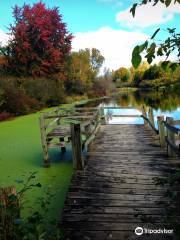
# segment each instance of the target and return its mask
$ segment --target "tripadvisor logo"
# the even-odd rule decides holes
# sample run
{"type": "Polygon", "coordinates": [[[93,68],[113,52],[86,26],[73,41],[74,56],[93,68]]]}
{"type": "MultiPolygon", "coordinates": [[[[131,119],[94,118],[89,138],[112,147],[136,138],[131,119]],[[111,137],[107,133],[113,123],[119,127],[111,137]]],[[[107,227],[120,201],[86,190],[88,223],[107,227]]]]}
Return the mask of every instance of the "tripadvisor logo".
{"type": "Polygon", "coordinates": [[[138,226],[135,230],[135,234],[138,235],[142,235],[143,233],[143,228],[139,227],[138,226]]]}
{"type": "Polygon", "coordinates": [[[135,233],[136,235],[149,234],[173,234],[173,229],[164,229],[166,228],[162,229],[149,229],[145,228],[143,229],[142,227],[138,227],[135,229],[135,233]]]}

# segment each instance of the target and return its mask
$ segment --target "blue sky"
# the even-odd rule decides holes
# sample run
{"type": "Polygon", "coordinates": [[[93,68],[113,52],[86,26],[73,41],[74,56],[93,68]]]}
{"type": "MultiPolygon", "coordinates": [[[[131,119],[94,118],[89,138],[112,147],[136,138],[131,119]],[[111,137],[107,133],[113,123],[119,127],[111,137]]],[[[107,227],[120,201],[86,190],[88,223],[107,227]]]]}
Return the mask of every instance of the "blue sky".
{"type": "MultiPolygon", "coordinates": [[[[172,27],[176,26],[178,29],[178,22],[180,22],[180,7],[172,5],[170,8],[166,8],[161,5],[154,7],[148,6],[142,7],[137,10],[136,18],[134,20],[129,12],[129,8],[134,1],[129,0],[123,1],[125,0],[42,0],[48,7],[58,6],[63,17],[64,22],[66,22],[69,30],[74,35],[74,39],[72,43],[73,50],[77,51],[82,48],[91,47],[95,47],[99,49],[106,58],[105,67],[109,67],[111,69],[116,69],[121,66],[129,67],[131,64],[130,60],[131,58],[131,51],[136,44],[145,40],[154,32],[157,27],[164,29],[167,27],[172,27]]],[[[12,13],[12,8],[15,4],[22,6],[24,2],[31,4],[38,2],[35,0],[1,0],[0,5],[0,42],[6,42],[7,38],[8,38],[6,34],[8,25],[13,22],[12,13]]],[[[167,33],[163,30],[158,36],[158,40],[162,39],[167,33]]]]}

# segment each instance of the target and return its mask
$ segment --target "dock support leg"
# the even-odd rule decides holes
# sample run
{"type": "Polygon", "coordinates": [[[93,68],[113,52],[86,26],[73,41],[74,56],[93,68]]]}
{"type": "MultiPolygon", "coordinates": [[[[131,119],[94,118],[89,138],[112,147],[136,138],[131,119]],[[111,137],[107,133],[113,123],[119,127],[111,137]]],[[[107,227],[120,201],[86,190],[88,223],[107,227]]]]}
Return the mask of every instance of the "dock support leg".
{"type": "Polygon", "coordinates": [[[71,136],[72,146],[73,162],[73,166],[75,170],[83,170],[84,168],[84,160],[82,155],[82,151],[81,134],[81,130],[79,122],[78,124],[71,124],[71,136]]]}
{"type": "Polygon", "coordinates": [[[99,110],[99,114],[100,122],[102,125],[106,125],[106,120],[104,112],[104,109],[100,107],[99,110]]]}
{"type": "MultiPolygon", "coordinates": [[[[147,115],[146,110],[144,104],[142,107],[142,115],[147,118],[147,115]]],[[[146,120],[144,118],[144,125],[147,126],[148,124],[146,120]]]]}
{"type": "Polygon", "coordinates": [[[44,162],[44,167],[48,167],[50,166],[50,162],[48,152],[48,148],[46,136],[45,126],[45,122],[43,117],[41,116],[39,119],[40,125],[40,129],[41,139],[43,152],[44,162]]]}
{"type": "MultiPolygon", "coordinates": [[[[64,153],[66,152],[66,147],[61,147],[61,152],[64,153]]],[[[60,144],[62,142],[64,142],[64,137],[60,137],[59,140],[60,144]]],[[[59,109],[58,108],[55,112],[57,115],[58,116],[60,116],[59,109]]],[[[61,125],[60,124],[60,117],[59,117],[57,121],[57,126],[61,125]]]]}
{"type": "Polygon", "coordinates": [[[148,112],[148,116],[150,121],[154,127],[155,129],[155,125],[154,118],[153,109],[150,107],[148,112]]]}
{"type": "MultiPolygon", "coordinates": [[[[175,134],[171,131],[167,129],[167,136],[170,141],[175,145],[175,134]]],[[[168,143],[167,146],[168,157],[169,156],[175,156],[175,154],[171,147],[171,145],[170,147],[168,143]]],[[[174,119],[172,117],[168,117],[167,116],[166,121],[169,125],[173,125],[174,119]]]]}
{"type": "Polygon", "coordinates": [[[164,119],[164,116],[159,116],[157,117],[158,121],[158,125],[159,133],[159,138],[161,147],[165,147],[166,146],[165,135],[165,128],[163,123],[164,119]]]}
{"type": "MultiPolygon", "coordinates": [[[[64,153],[66,152],[66,147],[64,146],[62,147],[61,148],[61,152],[64,153]]],[[[60,138],[59,139],[60,142],[65,142],[64,137],[60,138]]]]}

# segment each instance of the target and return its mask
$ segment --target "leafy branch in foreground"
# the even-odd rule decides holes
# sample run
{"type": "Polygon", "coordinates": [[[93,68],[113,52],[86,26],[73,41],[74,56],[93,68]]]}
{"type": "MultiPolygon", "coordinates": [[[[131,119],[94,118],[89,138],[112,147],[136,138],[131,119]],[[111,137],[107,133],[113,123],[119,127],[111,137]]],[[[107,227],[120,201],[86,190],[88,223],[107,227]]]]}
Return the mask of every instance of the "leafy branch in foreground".
{"type": "MultiPolygon", "coordinates": [[[[137,45],[134,49],[132,53],[132,65],[136,68],[138,67],[142,60],[142,58],[141,54],[145,52],[145,59],[146,57],[148,63],[150,64],[157,56],[165,56],[165,60],[163,62],[162,66],[165,70],[167,66],[174,71],[178,65],[180,61],[180,34],[176,32],[176,28],[167,28],[167,32],[169,36],[159,44],[155,43],[155,38],[161,29],[159,27],[153,34],[150,39],[146,41],[141,45],[137,45]],[[169,57],[174,51],[178,58],[177,62],[171,63],[168,60],[169,57]]],[[[153,0],[155,1],[149,0],[144,0],[139,3],[134,3],[130,11],[132,14],[134,18],[136,13],[136,8],[139,6],[145,5],[153,2],[153,6],[157,5],[159,3],[163,4],[167,7],[169,7],[172,2],[175,4],[180,4],[180,0],[153,0]]]]}
{"type": "Polygon", "coordinates": [[[24,203],[24,198],[26,193],[30,190],[36,188],[40,188],[42,184],[32,182],[35,178],[36,173],[34,171],[25,181],[20,179],[15,180],[17,183],[22,185],[21,191],[17,192],[14,187],[7,188],[1,189],[0,187],[0,239],[5,240],[9,239],[18,240],[37,240],[35,239],[42,240],[57,240],[62,238],[61,233],[57,225],[56,220],[48,220],[47,213],[49,210],[50,199],[55,195],[51,193],[48,188],[45,197],[41,197],[36,201],[40,205],[40,209],[36,212],[32,207],[32,213],[27,216],[28,217],[23,217],[21,211],[25,208],[24,203]]]}

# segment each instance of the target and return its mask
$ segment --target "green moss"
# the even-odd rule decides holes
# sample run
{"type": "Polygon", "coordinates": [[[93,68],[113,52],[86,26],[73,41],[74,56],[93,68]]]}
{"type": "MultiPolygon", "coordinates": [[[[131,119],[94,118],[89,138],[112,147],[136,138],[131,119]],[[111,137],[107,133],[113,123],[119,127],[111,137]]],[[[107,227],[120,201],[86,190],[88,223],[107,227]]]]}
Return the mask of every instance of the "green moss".
{"type": "Polygon", "coordinates": [[[38,119],[40,115],[40,111],[38,113],[20,117],[9,121],[1,122],[0,125],[0,186],[9,186],[14,185],[18,188],[21,188],[20,184],[16,183],[16,179],[24,179],[28,176],[30,172],[37,172],[35,181],[42,183],[42,188],[35,189],[28,192],[26,198],[28,201],[25,205],[25,209],[24,213],[27,214],[28,207],[33,207],[34,210],[40,207],[36,203],[38,197],[43,197],[47,188],[49,188],[51,192],[55,194],[55,196],[51,201],[49,217],[59,217],[62,210],[64,201],[73,170],[71,160],[71,154],[68,152],[62,157],[59,149],[51,150],[50,153],[52,160],[51,167],[47,169],[42,167],[43,160],[42,157],[42,152],[38,119]]]}

